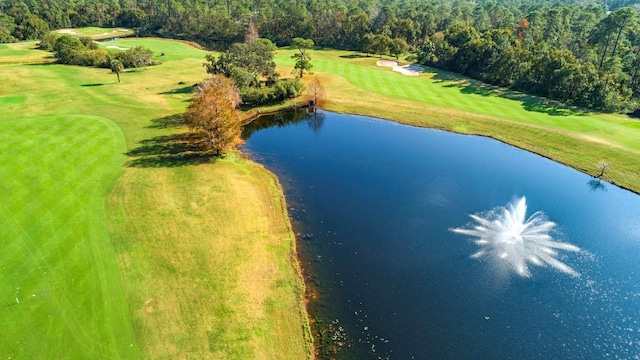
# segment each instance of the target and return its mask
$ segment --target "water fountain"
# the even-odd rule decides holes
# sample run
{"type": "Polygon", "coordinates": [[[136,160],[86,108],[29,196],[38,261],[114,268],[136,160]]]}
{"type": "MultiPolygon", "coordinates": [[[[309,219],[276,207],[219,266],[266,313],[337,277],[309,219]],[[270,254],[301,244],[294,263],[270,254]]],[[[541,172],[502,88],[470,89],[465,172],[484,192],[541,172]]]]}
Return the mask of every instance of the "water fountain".
{"type": "Polygon", "coordinates": [[[579,276],[578,272],[556,258],[559,254],[558,250],[565,250],[573,252],[581,251],[578,247],[572,244],[554,241],[550,234],[556,224],[548,220],[542,212],[537,212],[527,219],[525,218],[527,209],[526,198],[522,197],[514,203],[510,203],[506,207],[498,207],[483,215],[469,215],[478,224],[465,228],[455,228],[450,231],[457,233],[467,235],[475,238],[474,243],[479,246],[480,250],[473,254],[471,258],[489,257],[507,265],[519,275],[525,277],[531,277],[529,265],[543,266],[547,265],[572,276],[579,276]]]}

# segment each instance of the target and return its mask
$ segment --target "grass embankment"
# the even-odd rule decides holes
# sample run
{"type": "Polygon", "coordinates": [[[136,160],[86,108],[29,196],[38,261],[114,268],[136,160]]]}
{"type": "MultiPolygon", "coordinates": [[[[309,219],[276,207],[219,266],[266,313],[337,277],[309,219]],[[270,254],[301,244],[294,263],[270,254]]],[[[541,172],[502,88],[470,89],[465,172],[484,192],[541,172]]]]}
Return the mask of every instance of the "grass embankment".
{"type": "MultiPolygon", "coordinates": [[[[34,49],[36,42],[26,42],[28,43],[5,44],[0,44],[0,65],[17,64],[39,64],[50,63],[55,61],[51,53],[44,51],[34,49]]],[[[15,86],[19,86],[19,84],[11,84],[15,86]]]]}
{"type": "MultiPolygon", "coordinates": [[[[333,111],[368,115],[413,125],[437,128],[467,134],[484,135],[542,155],[590,174],[596,174],[595,164],[600,160],[606,160],[612,167],[605,177],[619,185],[640,193],[640,122],[623,115],[594,113],[580,110],[564,108],[544,99],[493,87],[453,74],[430,68],[419,77],[404,76],[390,69],[375,66],[377,58],[365,57],[353,52],[339,51],[310,51],[315,71],[322,81],[327,93],[325,108],[333,111]]],[[[276,59],[285,73],[293,66],[292,50],[280,50],[276,59]]]]}
{"type": "MultiPolygon", "coordinates": [[[[202,67],[204,52],[173,41],[149,39],[109,43],[124,47],[142,44],[159,53],[164,50],[163,65],[122,75],[121,85],[109,70],[58,65],[0,64],[0,134],[3,160],[0,164],[3,195],[0,245],[0,293],[3,333],[0,343],[0,357],[16,359],[51,358],[224,358],[233,359],[310,358],[310,348],[302,295],[302,285],[294,255],[294,242],[277,182],[263,167],[235,156],[212,164],[194,156],[183,140],[179,116],[184,110],[191,95],[191,86],[206,75],[202,67]]],[[[29,59],[49,56],[34,49],[29,59]]],[[[9,47],[0,49],[0,60],[4,55],[9,47]]]]}

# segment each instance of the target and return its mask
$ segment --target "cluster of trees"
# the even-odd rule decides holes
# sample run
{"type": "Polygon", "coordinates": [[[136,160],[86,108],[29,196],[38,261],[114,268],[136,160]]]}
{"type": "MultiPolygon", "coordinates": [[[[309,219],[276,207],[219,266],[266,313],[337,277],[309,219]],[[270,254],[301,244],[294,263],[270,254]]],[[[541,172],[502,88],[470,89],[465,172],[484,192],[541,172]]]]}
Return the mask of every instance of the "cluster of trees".
{"type": "Polygon", "coordinates": [[[402,38],[392,38],[384,34],[376,34],[368,33],[360,40],[360,50],[367,54],[390,55],[395,56],[397,60],[400,55],[406,53],[409,49],[408,43],[402,38]]]}
{"type": "Polygon", "coordinates": [[[428,37],[418,49],[417,59],[419,63],[461,73],[489,83],[540,95],[583,106],[611,111],[620,111],[634,107],[640,90],[637,77],[640,66],[640,25],[637,11],[632,7],[620,8],[608,14],[599,6],[577,7],[567,6],[538,10],[523,18],[512,28],[487,29],[481,32],[471,25],[457,23],[428,37]]]}
{"type": "MultiPolygon", "coordinates": [[[[208,74],[222,75],[233,80],[239,89],[243,104],[252,106],[273,103],[296,97],[304,87],[298,78],[292,79],[280,79],[280,75],[275,70],[274,53],[276,46],[268,39],[257,38],[256,36],[247,36],[245,43],[233,43],[229,49],[218,56],[211,54],[207,55],[205,66],[208,74]]],[[[303,76],[304,71],[311,68],[310,59],[306,53],[306,49],[314,44],[311,40],[299,39],[294,39],[300,52],[293,56],[297,59],[295,68],[300,70],[299,76],[303,76]]]]}
{"type": "MultiPolygon", "coordinates": [[[[310,39],[316,46],[356,50],[372,54],[386,54],[397,56],[407,51],[417,51],[421,63],[465,74],[491,83],[529,91],[582,105],[611,110],[626,108],[640,93],[636,79],[640,53],[640,26],[636,9],[640,0],[327,0],[166,0],[137,0],[133,2],[122,0],[2,0],[0,4],[0,41],[41,38],[51,28],[89,26],[126,26],[136,29],[138,33],[190,39],[211,47],[226,48],[258,33],[279,46],[292,45],[295,38],[310,39]]],[[[303,57],[295,60],[303,67],[310,63],[303,57]]]]}
{"type": "Polygon", "coordinates": [[[8,33],[19,40],[36,39],[46,32],[42,27],[55,28],[94,26],[123,26],[137,29],[141,32],[174,37],[186,37],[213,45],[227,45],[244,40],[251,20],[263,37],[269,38],[279,46],[286,45],[296,36],[312,39],[321,46],[350,49],[357,49],[361,38],[367,33],[387,35],[392,38],[402,38],[412,46],[419,45],[424,38],[457,22],[472,24],[479,32],[492,28],[513,27],[518,21],[537,9],[561,6],[580,7],[596,5],[604,9],[611,10],[636,4],[638,0],[439,0],[297,0],[168,0],[164,1],[150,0],[82,0],[2,0],[0,6],[0,34],[8,33]]]}
{"type": "Polygon", "coordinates": [[[109,51],[99,48],[92,38],[88,37],[77,37],[70,35],[61,35],[54,33],[48,33],[41,42],[41,48],[46,50],[53,51],[58,63],[71,65],[90,66],[109,68],[113,68],[114,61],[120,64],[116,68],[138,68],[158,64],[161,62],[152,60],[153,54],[151,50],[142,46],[137,46],[124,51],[109,51]]]}

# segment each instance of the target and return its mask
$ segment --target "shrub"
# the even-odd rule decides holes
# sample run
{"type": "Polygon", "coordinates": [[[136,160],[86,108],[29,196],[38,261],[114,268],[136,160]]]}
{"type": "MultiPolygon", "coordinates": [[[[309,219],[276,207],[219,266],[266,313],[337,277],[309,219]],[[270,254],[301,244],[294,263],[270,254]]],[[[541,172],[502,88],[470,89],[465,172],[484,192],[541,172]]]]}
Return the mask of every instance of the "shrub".
{"type": "Polygon", "coordinates": [[[47,32],[40,40],[39,48],[43,50],[49,51],[53,51],[55,43],[57,40],[61,35],[55,32],[47,32]]]}
{"type": "Polygon", "coordinates": [[[121,61],[125,68],[135,68],[153,65],[153,59],[152,61],[153,52],[149,49],[142,46],[137,46],[135,47],[123,52],[114,52],[112,58],[121,61]]]}
{"type": "Polygon", "coordinates": [[[74,64],[73,60],[76,56],[75,52],[84,49],[83,44],[76,38],[70,35],[63,35],[57,38],[53,46],[53,49],[58,62],[65,64],[74,64]]]}
{"type": "Polygon", "coordinates": [[[80,42],[84,45],[85,48],[92,50],[96,50],[98,49],[98,45],[94,42],[92,38],[88,36],[83,36],[79,38],[80,42]]]}
{"type": "Polygon", "coordinates": [[[258,88],[250,87],[242,90],[241,95],[243,103],[247,105],[254,106],[269,104],[284,101],[284,100],[296,97],[303,90],[304,86],[297,78],[292,80],[283,80],[276,82],[273,86],[258,88]]]}

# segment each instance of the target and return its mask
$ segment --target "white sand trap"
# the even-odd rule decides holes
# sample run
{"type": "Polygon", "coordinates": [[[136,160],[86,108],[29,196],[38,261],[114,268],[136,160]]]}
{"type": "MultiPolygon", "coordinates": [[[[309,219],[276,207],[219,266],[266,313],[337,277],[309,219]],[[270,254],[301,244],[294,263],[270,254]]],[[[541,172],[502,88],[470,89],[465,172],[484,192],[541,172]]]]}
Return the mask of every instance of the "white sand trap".
{"type": "Polygon", "coordinates": [[[399,62],[387,60],[377,60],[377,66],[386,67],[390,67],[395,71],[407,76],[418,76],[425,69],[421,66],[415,65],[411,65],[399,66],[398,63],[399,62]]]}
{"type": "Polygon", "coordinates": [[[129,50],[129,48],[125,48],[114,45],[110,45],[105,47],[111,49],[124,50],[129,50]]]}
{"type": "Polygon", "coordinates": [[[77,34],[76,31],[75,31],[71,29],[60,29],[56,31],[61,34],[66,34],[75,35],[77,34]]]}

